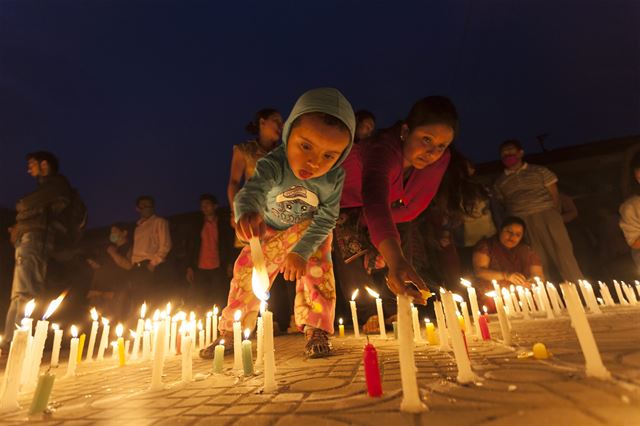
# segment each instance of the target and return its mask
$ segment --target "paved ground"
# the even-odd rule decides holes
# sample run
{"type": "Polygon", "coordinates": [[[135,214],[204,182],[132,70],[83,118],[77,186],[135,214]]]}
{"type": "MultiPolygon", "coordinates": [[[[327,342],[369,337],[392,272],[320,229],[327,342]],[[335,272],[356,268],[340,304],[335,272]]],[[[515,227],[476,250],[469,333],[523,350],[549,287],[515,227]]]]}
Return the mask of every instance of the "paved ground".
{"type": "MultiPolygon", "coordinates": [[[[420,415],[400,414],[401,386],[396,342],[372,339],[378,350],[382,369],[384,397],[372,400],[366,396],[361,358],[363,342],[353,338],[335,339],[336,356],[322,360],[305,360],[300,356],[303,343],[301,336],[286,336],[275,338],[279,391],[273,395],[261,393],[262,375],[247,379],[233,375],[230,371],[222,375],[209,375],[211,363],[194,358],[194,374],[206,375],[202,380],[186,383],[180,383],[180,357],[170,357],[166,364],[166,390],[155,392],[148,391],[151,373],[148,363],[115,367],[112,361],[80,365],[78,377],[69,379],[57,378],[52,397],[52,413],[44,417],[27,418],[26,410],[0,415],[1,424],[28,423],[160,425],[186,424],[281,425],[401,424],[460,425],[640,425],[640,308],[620,307],[590,319],[606,365],[615,377],[610,381],[587,379],[583,373],[583,359],[575,336],[567,318],[551,320],[513,321],[514,350],[492,342],[469,342],[473,368],[483,381],[464,387],[455,383],[456,368],[452,355],[422,344],[415,347],[419,386],[429,411],[420,415]],[[538,341],[545,342],[555,356],[545,362],[517,356],[538,341]]],[[[497,320],[490,324],[494,335],[499,336],[497,320]]],[[[23,407],[28,408],[31,395],[23,395],[23,407]]],[[[233,357],[227,357],[226,364],[231,367],[233,357]]],[[[66,372],[66,366],[60,368],[60,377],[66,372]]]]}

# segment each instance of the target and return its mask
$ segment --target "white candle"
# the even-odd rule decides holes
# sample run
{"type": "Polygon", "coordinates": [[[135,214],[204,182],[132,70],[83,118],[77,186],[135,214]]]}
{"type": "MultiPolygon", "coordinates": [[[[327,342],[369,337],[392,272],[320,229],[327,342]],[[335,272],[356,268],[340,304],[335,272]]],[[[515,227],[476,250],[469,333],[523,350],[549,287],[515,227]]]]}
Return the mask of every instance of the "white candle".
{"type": "Polygon", "coordinates": [[[601,281],[598,281],[599,286],[600,288],[600,292],[604,301],[604,304],[608,306],[612,306],[616,304],[614,302],[610,292],[607,285],[601,281]]]}
{"type": "Polygon", "coordinates": [[[76,326],[72,324],[71,331],[72,338],[70,342],[70,349],[66,376],[71,377],[75,376],[76,372],[77,359],[78,353],[78,346],[79,340],[77,336],[78,335],[78,331],[76,326]]]}
{"type": "Polygon", "coordinates": [[[384,320],[384,314],[383,312],[382,301],[379,294],[368,287],[365,286],[366,291],[375,298],[376,302],[377,313],[379,325],[379,329],[380,337],[385,339],[387,338],[385,325],[384,320]]]}
{"type": "Polygon", "coordinates": [[[522,310],[520,304],[518,303],[518,299],[516,295],[515,288],[516,287],[512,284],[510,287],[510,296],[514,306],[515,312],[521,312],[522,310]]]}
{"type": "Polygon", "coordinates": [[[206,314],[205,333],[206,331],[205,343],[205,347],[208,347],[211,343],[212,342],[211,338],[211,334],[212,316],[213,316],[212,312],[207,312],[206,314]]]}
{"type": "Polygon", "coordinates": [[[354,328],[354,335],[355,339],[360,337],[358,320],[356,303],[355,299],[356,299],[359,292],[357,288],[353,293],[351,297],[350,304],[351,313],[353,326],[354,328]]]}
{"type": "Polygon", "coordinates": [[[132,359],[137,360],[139,356],[141,341],[143,334],[145,323],[145,317],[147,309],[146,301],[141,306],[140,312],[140,316],[138,319],[136,329],[136,336],[134,339],[133,346],[132,359]]]}
{"type": "Polygon", "coordinates": [[[151,332],[152,326],[151,322],[148,318],[145,322],[145,329],[143,333],[142,344],[142,361],[148,361],[151,357],[151,332]]]}
{"type": "MultiPolygon", "coordinates": [[[[131,341],[128,338],[124,343],[125,356],[125,360],[126,362],[129,358],[129,353],[131,341]]],[[[135,331],[134,333],[131,329],[130,331],[133,337],[135,337],[135,331]]]]}
{"type": "Polygon", "coordinates": [[[443,351],[450,351],[451,349],[448,342],[448,335],[447,326],[445,322],[444,312],[440,301],[434,301],[434,310],[436,315],[436,319],[438,330],[439,335],[440,345],[439,349],[443,351]]]}
{"type": "Polygon", "coordinates": [[[177,338],[177,324],[178,320],[175,315],[171,321],[170,343],[170,354],[175,355],[177,354],[176,346],[177,338]]]}
{"type": "Polygon", "coordinates": [[[214,306],[212,320],[212,342],[216,341],[218,337],[218,313],[219,311],[217,306],[214,306]]]}
{"type": "Polygon", "coordinates": [[[263,315],[264,339],[264,393],[270,393],[277,390],[277,386],[275,378],[275,371],[276,373],[273,331],[273,314],[266,309],[263,315]]]}
{"type": "Polygon", "coordinates": [[[529,288],[525,289],[525,298],[527,302],[527,304],[531,313],[533,313],[537,311],[537,309],[533,299],[531,292],[529,288]]]}
{"type": "Polygon", "coordinates": [[[557,296],[556,298],[557,291],[554,285],[553,284],[548,282],[546,285],[549,296],[552,309],[556,315],[561,315],[562,310],[559,303],[557,296]]]}
{"type": "Polygon", "coordinates": [[[417,307],[411,305],[412,322],[413,334],[415,343],[423,342],[424,340],[422,336],[421,335],[421,329],[419,320],[418,311],[417,307]]]}
{"type": "Polygon", "coordinates": [[[511,342],[510,329],[507,317],[502,300],[495,292],[490,292],[485,294],[493,299],[495,304],[502,336],[504,344],[510,346],[511,342]]]}
{"type": "Polygon", "coordinates": [[[622,283],[622,287],[627,298],[627,299],[631,305],[635,305],[638,303],[636,298],[635,293],[632,288],[623,281],[622,283]]]}
{"type": "Polygon", "coordinates": [[[460,309],[462,312],[464,323],[464,333],[470,336],[474,334],[467,303],[464,300],[461,295],[455,294],[453,296],[455,301],[460,303],[460,309]]]}
{"type": "Polygon", "coordinates": [[[587,376],[603,379],[607,379],[611,377],[610,373],[606,368],[603,363],[596,343],[582,305],[579,299],[574,285],[570,283],[562,283],[560,286],[564,296],[569,314],[580,344],[586,363],[586,372],[587,376]]]}
{"type": "Polygon", "coordinates": [[[39,374],[41,363],[47,336],[48,334],[49,322],[45,320],[39,320],[36,325],[35,334],[33,340],[31,362],[28,372],[27,380],[26,380],[24,390],[31,390],[35,388],[39,374]]]}
{"type": "Polygon", "coordinates": [[[98,318],[98,314],[94,306],[91,311],[92,323],[92,327],[91,327],[89,340],[86,355],[86,360],[90,362],[93,361],[93,355],[96,341],[97,337],[98,325],[99,327],[98,318]]]}
{"type": "Polygon", "coordinates": [[[0,391],[0,410],[16,410],[20,408],[18,401],[18,395],[25,356],[27,348],[27,341],[32,331],[26,329],[19,329],[14,331],[13,339],[11,344],[0,391]]]}
{"type": "Polygon", "coordinates": [[[619,281],[614,280],[614,286],[619,302],[619,304],[623,305],[627,305],[629,304],[628,302],[623,296],[620,285],[618,282],[619,281]]]}
{"type": "Polygon", "coordinates": [[[166,328],[161,320],[155,330],[154,354],[152,375],[151,390],[159,390],[163,388],[162,379],[162,375],[164,363],[166,345],[165,341],[166,335],[166,328]]]}
{"type": "Polygon", "coordinates": [[[266,308],[266,303],[261,301],[260,308],[260,315],[257,320],[257,330],[256,334],[257,342],[257,353],[256,366],[263,366],[264,342],[264,336],[263,319],[262,317],[266,308]]]}
{"type": "Polygon", "coordinates": [[[420,398],[414,357],[413,338],[411,331],[411,325],[412,317],[409,297],[405,295],[397,295],[397,321],[398,335],[399,357],[403,396],[400,408],[403,412],[417,413],[425,411],[427,408],[420,398]]]}
{"type": "Polygon", "coordinates": [[[192,336],[186,335],[181,340],[182,364],[182,382],[189,382],[193,380],[192,373],[192,353],[193,341],[192,336]]]}
{"type": "Polygon", "coordinates": [[[457,381],[462,384],[469,383],[473,383],[477,379],[476,375],[472,372],[469,356],[467,352],[463,335],[456,314],[456,309],[453,294],[449,291],[441,291],[441,296],[449,331],[451,337],[455,359],[458,369],[457,381]]]}
{"type": "Polygon", "coordinates": [[[550,300],[547,295],[546,288],[543,283],[538,280],[538,284],[537,288],[540,300],[545,311],[549,319],[555,318],[555,316],[550,303],[550,300]]]}
{"type": "Polygon", "coordinates": [[[59,363],[59,357],[61,346],[62,339],[63,335],[63,331],[59,328],[58,324],[52,324],[52,329],[54,332],[54,337],[52,350],[50,366],[53,367],[58,367],[59,363]]]}
{"type": "Polygon", "coordinates": [[[506,288],[502,288],[501,290],[502,294],[502,298],[504,301],[504,305],[506,309],[507,307],[507,314],[514,316],[517,312],[513,301],[511,297],[510,292],[506,288]]]}
{"type": "Polygon", "coordinates": [[[207,345],[205,341],[205,330],[203,329],[203,325],[201,320],[198,320],[198,329],[199,345],[199,349],[204,349],[207,345]]]}
{"type": "Polygon", "coordinates": [[[27,340],[27,346],[25,355],[25,359],[22,366],[22,371],[20,381],[21,385],[25,385],[28,379],[30,371],[32,356],[33,358],[33,319],[30,318],[35,308],[36,304],[34,299],[33,299],[27,303],[25,310],[25,317],[22,319],[21,324],[22,328],[28,330],[29,334],[27,340]]]}
{"type": "Polygon", "coordinates": [[[109,320],[103,317],[102,319],[103,327],[100,344],[99,345],[97,359],[98,361],[102,361],[104,358],[104,353],[109,343],[109,335],[110,329],[109,320]]]}
{"type": "Polygon", "coordinates": [[[635,281],[635,285],[636,293],[637,291],[639,298],[640,296],[640,281],[636,280],[635,281]]]}
{"type": "Polygon", "coordinates": [[[587,295],[588,300],[587,304],[591,313],[597,314],[601,314],[602,312],[599,307],[593,290],[593,286],[587,281],[583,280],[582,282],[587,295]]]}
{"type": "Polygon", "coordinates": [[[164,319],[165,325],[165,358],[169,353],[170,355],[170,341],[171,333],[170,335],[171,322],[172,318],[170,314],[171,314],[171,304],[170,302],[166,304],[166,309],[165,311],[166,315],[164,319]]]}
{"type": "MultiPolygon", "coordinates": [[[[470,281],[461,278],[461,283],[467,288],[468,296],[471,306],[471,310],[473,318],[473,322],[475,327],[475,333],[478,338],[482,335],[480,330],[479,321],[479,317],[480,311],[475,288],[472,285],[470,281]]],[[[471,328],[471,326],[468,327],[471,328]]]]}
{"type": "Polygon", "coordinates": [[[234,315],[233,329],[234,341],[234,370],[238,371],[242,370],[242,356],[241,349],[242,337],[241,322],[240,322],[242,314],[241,310],[237,310],[234,315]]]}
{"type": "Polygon", "coordinates": [[[522,286],[517,286],[516,288],[518,295],[519,298],[522,304],[522,308],[521,310],[523,314],[525,319],[531,319],[530,313],[530,309],[528,303],[526,299],[524,290],[522,286]]]}

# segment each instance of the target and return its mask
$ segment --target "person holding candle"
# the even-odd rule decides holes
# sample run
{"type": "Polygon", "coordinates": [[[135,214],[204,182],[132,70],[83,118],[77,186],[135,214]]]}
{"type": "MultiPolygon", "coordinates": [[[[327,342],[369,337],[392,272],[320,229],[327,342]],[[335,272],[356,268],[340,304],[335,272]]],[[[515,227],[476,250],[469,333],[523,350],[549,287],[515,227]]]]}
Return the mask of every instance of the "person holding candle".
{"type": "Polygon", "coordinates": [[[526,224],[521,218],[511,216],[504,219],[501,225],[498,235],[490,238],[481,240],[475,247],[473,255],[473,264],[480,295],[493,290],[492,280],[496,280],[501,286],[515,285],[529,287],[528,280],[536,276],[544,281],[544,271],[539,258],[533,249],[522,241],[526,231],[526,224]]]}
{"type": "MultiPolygon", "coordinates": [[[[305,354],[310,357],[325,357],[332,351],[328,336],[334,332],[335,298],[335,284],[331,259],[331,233],[337,219],[344,175],[341,164],[348,154],[353,142],[355,119],[351,105],[338,90],[331,88],[309,90],[298,99],[284,127],[282,144],[258,162],[255,174],[235,197],[236,233],[241,240],[249,241],[253,236],[259,237],[271,283],[280,270],[287,280],[296,281],[295,318],[299,330],[304,331],[306,339],[305,354]]],[[[227,306],[222,312],[219,338],[225,338],[228,350],[232,340],[225,336],[232,330],[234,312],[241,309],[243,328],[254,328],[260,304],[252,289],[252,264],[250,247],[245,247],[236,261],[227,306]]],[[[211,358],[217,341],[199,353],[204,358],[211,358]]]]}
{"type": "MultiPolygon", "coordinates": [[[[413,297],[415,303],[425,304],[424,298],[417,289],[406,285],[409,280],[420,289],[427,289],[425,284],[405,255],[401,247],[400,236],[396,224],[411,221],[425,211],[438,191],[451,157],[449,146],[453,141],[457,127],[458,117],[455,107],[449,99],[439,96],[430,96],[417,101],[403,122],[379,133],[357,145],[344,164],[346,173],[345,186],[342,197],[340,220],[335,232],[338,252],[338,268],[343,294],[350,295],[357,285],[368,279],[364,269],[379,268],[388,265],[387,282],[391,294],[383,294],[385,312],[392,318],[396,310],[393,294],[408,294],[413,297]],[[367,260],[367,268],[362,268],[362,258],[367,260]]],[[[367,324],[375,325],[378,321],[373,316],[373,312],[368,312],[367,324]]]]}

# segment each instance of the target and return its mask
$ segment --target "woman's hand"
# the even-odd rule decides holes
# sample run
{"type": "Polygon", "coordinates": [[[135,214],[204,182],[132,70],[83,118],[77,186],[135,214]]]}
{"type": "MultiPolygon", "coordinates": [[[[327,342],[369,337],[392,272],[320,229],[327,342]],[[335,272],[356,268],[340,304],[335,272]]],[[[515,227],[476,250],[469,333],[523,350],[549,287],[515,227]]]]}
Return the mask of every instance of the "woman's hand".
{"type": "Polygon", "coordinates": [[[266,233],[266,226],[262,214],[255,212],[250,212],[241,216],[237,223],[236,232],[240,240],[247,242],[254,236],[261,237],[266,233]]]}
{"type": "Polygon", "coordinates": [[[505,278],[510,282],[516,285],[526,285],[527,281],[526,277],[523,275],[519,273],[513,273],[509,274],[505,274],[505,278]]]}
{"type": "Polygon", "coordinates": [[[411,264],[403,257],[400,261],[398,261],[393,264],[388,264],[389,267],[387,279],[387,286],[395,295],[407,295],[413,298],[414,303],[418,304],[425,305],[426,301],[419,289],[427,290],[427,286],[411,264]]]}
{"type": "Polygon", "coordinates": [[[295,281],[300,278],[305,274],[306,270],[307,261],[299,255],[295,253],[290,253],[286,256],[285,260],[280,269],[280,272],[283,273],[284,279],[288,281],[295,281]]]}

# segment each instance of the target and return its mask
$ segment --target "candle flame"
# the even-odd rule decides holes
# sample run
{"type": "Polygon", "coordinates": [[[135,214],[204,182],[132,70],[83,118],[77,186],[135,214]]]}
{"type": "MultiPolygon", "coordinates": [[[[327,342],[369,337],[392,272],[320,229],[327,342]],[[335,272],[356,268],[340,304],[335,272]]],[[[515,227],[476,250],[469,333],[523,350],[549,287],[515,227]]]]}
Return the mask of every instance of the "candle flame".
{"type": "Polygon", "coordinates": [[[155,322],[159,321],[160,317],[160,313],[159,309],[156,309],[153,315],[153,321],[155,322]]]}
{"type": "Polygon", "coordinates": [[[425,317],[424,320],[425,323],[429,323],[431,322],[429,318],[427,317],[425,317]]]}
{"type": "Polygon", "coordinates": [[[373,297],[377,299],[381,298],[380,297],[379,293],[376,292],[367,286],[365,286],[365,290],[373,297]]]}
{"type": "Polygon", "coordinates": [[[165,311],[161,311],[161,312],[160,316],[161,320],[166,320],[167,316],[167,313],[165,311]]]}
{"type": "Polygon", "coordinates": [[[342,325],[343,324],[343,320],[341,317],[339,320],[339,324],[342,325]]]}
{"type": "Polygon", "coordinates": [[[359,289],[357,289],[352,293],[351,300],[354,301],[357,297],[359,293],[359,289]]]}
{"type": "Polygon", "coordinates": [[[497,280],[493,279],[492,281],[492,285],[496,286],[497,284],[497,280]]]}
{"type": "Polygon", "coordinates": [[[95,321],[99,320],[98,319],[98,315],[97,310],[93,307],[90,312],[92,320],[95,321]]]}
{"type": "Polygon", "coordinates": [[[519,284],[516,288],[516,290],[519,292],[521,292],[525,289],[521,286],[519,284]]]}
{"type": "Polygon", "coordinates": [[[166,314],[169,315],[170,315],[172,307],[172,306],[170,302],[168,302],[166,306],[166,314]]]}
{"type": "Polygon", "coordinates": [[[199,331],[203,330],[203,327],[202,320],[198,320],[197,326],[198,330],[201,330],[199,331]]]}
{"type": "Polygon", "coordinates": [[[118,338],[122,337],[123,332],[123,328],[124,328],[122,324],[118,324],[116,328],[116,335],[118,338]]]}
{"type": "Polygon", "coordinates": [[[78,328],[74,325],[72,325],[71,328],[71,334],[73,338],[77,338],[78,334],[78,328]]]}
{"type": "Polygon", "coordinates": [[[25,308],[25,318],[27,318],[31,317],[36,305],[35,300],[36,299],[31,299],[27,304],[25,308]]]}
{"type": "Polygon", "coordinates": [[[255,265],[252,269],[252,288],[253,292],[258,299],[262,301],[265,301],[269,299],[269,278],[266,269],[262,268],[256,270],[255,265]]]}
{"type": "Polygon", "coordinates": [[[213,315],[214,314],[210,311],[206,313],[206,317],[209,318],[211,318],[213,315]]]}
{"type": "Polygon", "coordinates": [[[102,320],[103,326],[109,325],[109,320],[107,318],[103,317],[102,320]]]}
{"type": "Polygon", "coordinates": [[[146,302],[143,302],[142,306],[141,304],[140,314],[140,318],[143,319],[144,319],[147,311],[147,306],[146,302]]]}
{"type": "Polygon", "coordinates": [[[463,286],[468,287],[466,288],[472,287],[472,283],[470,281],[463,278],[462,279],[461,277],[460,282],[463,286]]]}
{"type": "Polygon", "coordinates": [[[214,315],[218,315],[219,312],[219,308],[215,305],[214,304],[213,313],[214,315]]]}
{"type": "Polygon", "coordinates": [[[131,338],[135,339],[137,336],[137,335],[135,331],[130,329],[130,332],[131,338]]]}
{"type": "Polygon", "coordinates": [[[249,330],[248,328],[244,330],[244,336],[246,340],[248,340],[250,336],[250,328],[249,330]]]}
{"type": "MultiPolygon", "coordinates": [[[[58,308],[65,297],[67,293],[66,289],[63,293],[62,293],[55,299],[51,302],[50,303],[45,313],[42,318],[43,320],[47,320],[56,310],[58,308]]],[[[35,307],[35,302],[34,305],[35,307]]],[[[30,313],[29,316],[31,315],[30,313]]]]}
{"type": "Polygon", "coordinates": [[[236,322],[240,321],[242,314],[241,310],[236,310],[234,314],[234,321],[236,322]]]}
{"type": "Polygon", "coordinates": [[[502,288],[501,291],[503,295],[507,296],[509,295],[509,291],[505,288],[502,288]]]}
{"type": "Polygon", "coordinates": [[[219,341],[219,345],[224,346],[225,341],[226,340],[222,339],[219,341]]]}
{"type": "Polygon", "coordinates": [[[457,294],[453,294],[453,300],[459,303],[465,302],[464,301],[463,297],[457,294]]]}
{"type": "Polygon", "coordinates": [[[510,287],[510,292],[514,292],[515,291],[515,287],[512,283],[510,287]]]}
{"type": "Polygon", "coordinates": [[[174,315],[173,320],[178,321],[185,320],[187,315],[186,314],[185,312],[181,311],[177,313],[174,315]]]}
{"type": "Polygon", "coordinates": [[[493,298],[497,296],[497,292],[494,290],[488,292],[487,293],[486,291],[485,296],[493,298]]]}
{"type": "Polygon", "coordinates": [[[145,324],[145,330],[147,331],[151,331],[152,329],[152,323],[150,319],[146,319],[145,324]]]}
{"type": "Polygon", "coordinates": [[[541,281],[539,277],[537,276],[536,277],[535,275],[534,280],[538,283],[541,281]]]}
{"type": "Polygon", "coordinates": [[[59,329],[59,325],[57,323],[53,323],[51,327],[53,331],[58,331],[59,329]]]}
{"type": "Polygon", "coordinates": [[[189,320],[191,321],[195,321],[196,317],[196,315],[194,311],[191,311],[189,315],[189,320]]]}
{"type": "Polygon", "coordinates": [[[486,305],[482,305],[484,306],[482,308],[484,313],[486,314],[488,313],[488,309],[486,305]]]}
{"type": "Polygon", "coordinates": [[[447,291],[442,287],[441,286],[439,290],[441,294],[443,294],[447,291]]]}

